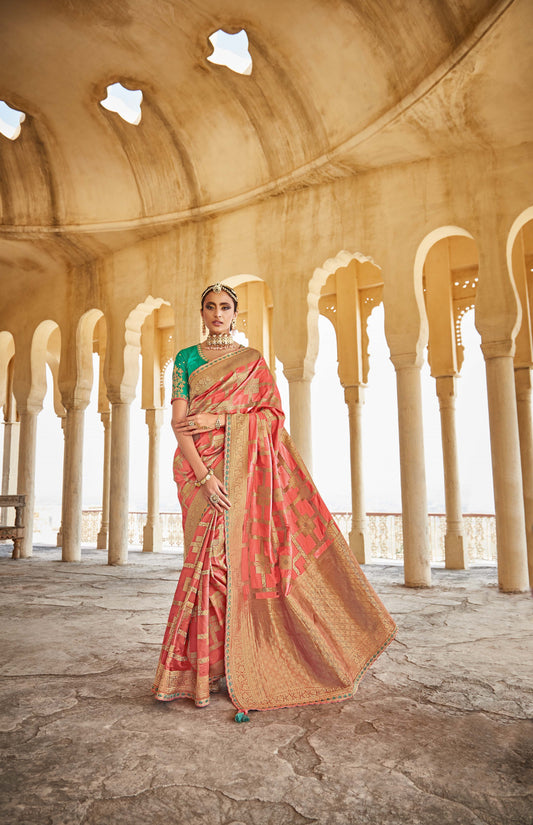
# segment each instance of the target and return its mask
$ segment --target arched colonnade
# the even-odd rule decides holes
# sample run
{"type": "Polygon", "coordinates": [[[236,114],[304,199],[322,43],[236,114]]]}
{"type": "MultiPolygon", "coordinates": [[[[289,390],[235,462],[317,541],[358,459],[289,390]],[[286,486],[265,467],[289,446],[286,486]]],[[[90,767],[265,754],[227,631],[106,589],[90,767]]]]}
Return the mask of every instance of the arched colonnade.
{"type": "MultiPolygon", "coordinates": [[[[443,226],[432,230],[393,259],[379,261],[360,253],[342,251],[311,271],[300,294],[255,275],[231,275],[224,278],[235,286],[240,296],[239,328],[247,334],[250,345],[261,350],[273,369],[275,356],[281,360],[289,387],[291,432],[307,464],[312,465],[310,385],[318,347],[318,313],[325,315],[336,328],[339,374],[349,414],[353,522],[349,541],[360,563],[367,561],[363,462],[362,408],[368,373],[367,321],[373,306],[384,303],[386,333],[397,380],[405,575],[407,586],[429,586],[430,579],[420,374],[425,344],[440,406],[447,522],[446,567],[467,567],[463,537],[455,411],[458,378],[463,358],[459,321],[474,306],[486,365],[500,588],[508,592],[524,590],[533,580],[533,444],[531,419],[533,207],[518,215],[504,238],[487,226],[478,238],[460,226],[443,226]],[[387,279],[387,269],[409,266],[410,277],[387,279]],[[407,300],[397,293],[407,287],[407,300]]],[[[53,375],[55,411],[61,418],[65,438],[61,543],[65,562],[80,560],[83,459],[83,424],[93,382],[92,353],[100,356],[98,408],[104,429],[103,504],[98,547],[107,548],[110,565],[127,562],[128,512],[129,417],[142,353],[142,403],[148,428],[149,458],[147,486],[148,514],[144,532],[144,550],[153,551],[160,545],[158,514],[158,455],[163,403],[162,376],[177,349],[199,338],[198,294],[204,283],[182,293],[179,318],[169,297],[145,295],[133,306],[93,306],[67,320],[42,319],[33,330],[0,331],[0,403],[4,411],[3,492],[19,491],[28,495],[27,526],[23,557],[31,556],[37,419],[46,389],[45,370],[48,363],[53,375]]],[[[132,301],[138,286],[132,283],[132,301]]]]}

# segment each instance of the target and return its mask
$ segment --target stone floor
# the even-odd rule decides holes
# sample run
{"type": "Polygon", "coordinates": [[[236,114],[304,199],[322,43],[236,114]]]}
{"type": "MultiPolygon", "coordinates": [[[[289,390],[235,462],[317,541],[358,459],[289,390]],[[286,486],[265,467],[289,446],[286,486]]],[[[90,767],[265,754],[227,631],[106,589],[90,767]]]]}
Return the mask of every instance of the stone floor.
{"type": "Polygon", "coordinates": [[[149,691],[177,575],[176,555],[130,553],[130,566],[119,568],[106,567],[105,554],[86,550],[81,564],[61,564],[57,550],[37,548],[32,560],[12,561],[6,544],[0,547],[0,574],[2,578],[2,674],[1,725],[3,745],[1,822],[9,825],[287,825],[311,823],[322,825],[478,825],[533,824],[533,601],[529,595],[504,595],[498,592],[494,567],[474,568],[469,572],[434,570],[432,589],[416,591],[403,587],[401,567],[369,566],[366,573],[399,623],[399,637],[365,677],[355,699],[336,705],[255,713],[248,724],[237,724],[226,693],[215,695],[209,708],[198,710],[188,701],[157,703],[149,691]]]}

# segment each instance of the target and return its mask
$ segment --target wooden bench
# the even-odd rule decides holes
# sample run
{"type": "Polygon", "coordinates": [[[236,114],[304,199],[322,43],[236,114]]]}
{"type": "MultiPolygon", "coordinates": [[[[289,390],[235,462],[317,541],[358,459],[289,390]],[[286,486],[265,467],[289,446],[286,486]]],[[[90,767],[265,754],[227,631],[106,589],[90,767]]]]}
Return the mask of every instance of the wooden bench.
{"type": "Polygon", "coordinates": [[[15,524],[12,526],[4,525],[0,525],[0,539],[13,540],[13,549],[12,558],[16,559],[20,558],[21,546],[25,529],[22,523],[23,517],[23,512],[26,502],[26,495],[0,495],[0,508],[15,507],[16,512],[15,517],[15,524]]]}

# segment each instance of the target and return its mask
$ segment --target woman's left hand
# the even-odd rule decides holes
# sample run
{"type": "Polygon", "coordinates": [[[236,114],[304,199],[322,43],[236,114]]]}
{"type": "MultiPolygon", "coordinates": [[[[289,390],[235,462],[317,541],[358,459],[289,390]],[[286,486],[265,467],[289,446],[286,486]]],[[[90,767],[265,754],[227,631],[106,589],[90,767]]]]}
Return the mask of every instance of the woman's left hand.
{"type": "Polygon", "coordinates": [[[188,415],[181,421],[174,425],[174,431],[178,434],[182,434],[193,435],[198,432],[203,432],[216,429],[216,421],[221,417],[213,413],[196,413],[193,415],[188,415]]]}

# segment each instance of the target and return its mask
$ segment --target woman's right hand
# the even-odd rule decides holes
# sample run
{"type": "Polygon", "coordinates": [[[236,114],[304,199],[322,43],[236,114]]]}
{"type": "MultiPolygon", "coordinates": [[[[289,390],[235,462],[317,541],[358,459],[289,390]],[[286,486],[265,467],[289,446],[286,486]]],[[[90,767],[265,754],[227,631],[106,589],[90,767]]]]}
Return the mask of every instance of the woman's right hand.
{"type": "Polygon", "coordinates": [[[213,474],[200,488],[205,498],[213,509],[221,513],[230,508],[231,504],[226,489],[221,481],[213,474]],[[212,497],[218,497],[218,500],[212,500],[212,497]]]}
{"type": "Polygon", "coordinates": [[[190,414],[179,419],[173,420],[172,426],[176,435],[182,434],[191,436],[203,432],[215,430],[225,425],[225,414],[206,413],[197,413],[193,415],[190,414]]]}

